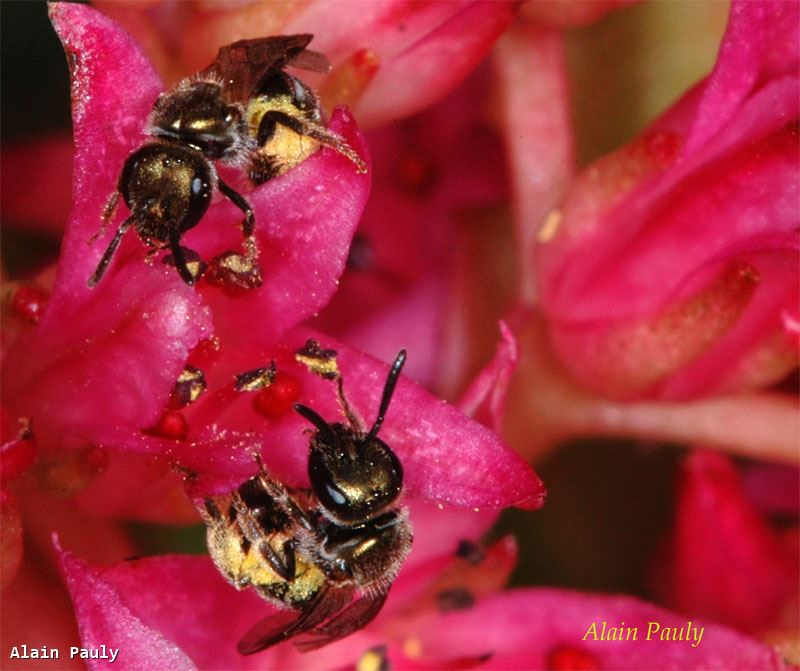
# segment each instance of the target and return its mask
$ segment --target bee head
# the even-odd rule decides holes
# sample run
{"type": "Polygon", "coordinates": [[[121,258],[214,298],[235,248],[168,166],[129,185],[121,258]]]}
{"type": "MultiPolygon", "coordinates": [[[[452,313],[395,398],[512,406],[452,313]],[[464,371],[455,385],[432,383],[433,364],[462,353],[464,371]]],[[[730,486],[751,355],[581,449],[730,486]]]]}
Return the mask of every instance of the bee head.
{"type": "Polygon", "coordinates": [[[387,444],[377,437],[407,353],[403,349],[395,360],[386,382],[378,415],[370,431],[365,433],[340,423],[330,424],[307,406],[295,405],[297,412],[310,421],[317,429],[311,439],[308,466],[309,480],[320,503],[333,520],[347,524],[361,523],[377,515],[396,501],[402,491],[403,471],[400,461],[387,444]]]}

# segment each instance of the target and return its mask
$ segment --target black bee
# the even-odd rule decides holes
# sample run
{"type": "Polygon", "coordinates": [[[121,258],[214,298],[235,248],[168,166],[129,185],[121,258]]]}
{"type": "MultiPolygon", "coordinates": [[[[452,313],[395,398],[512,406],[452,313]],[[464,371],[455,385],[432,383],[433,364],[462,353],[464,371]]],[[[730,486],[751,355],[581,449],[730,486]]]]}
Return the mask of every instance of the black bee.
{"type": "Polygon", "coordinates": [[[283,70],[289,66],[326,73],[331,66],[323,54],[306,49],[312,35],[290,35],[240,41],[221,48],[213,64],[157,98],[148,121],[147,134],[154,138],[127,157],[116,188],[102,215],[103,227],[93,240],[103,233],[116,209],[121,194],[131,213],[120,225],[88,281],[89,288],[95,286],[103,276],[125,232],[133,226],[142,240],[157,251],[167,248],[182,279],[191,286],[204,273],[205,265],[196,254],[180,245],[182,235],[202,220],[216,187],[243,212],[244,255],[229,252],[220,256],[221,272],[235,275],[234,281],[247,289],[261,285],[261,275],[256,260],[258,252],[254,237],[255,215],[247,200],[218,176],[213,160],[245,170],[252,183],[259,184],[286,171],[302,161],[323,145],[331,147],[353,161],[361,172],[367,170],[364,163],[342,138],[324,128],[318,99],[306,85],[283,70]]]}
{"type": "Polygon", "coordinates": [[[207,498],[197,503],[207,527],[209,553],[222,573],[239,590],[251,584],[264,598],[292,609],[261,620],[247,632],[237,646],[241,654],[251,654],[303,633],[308,634],[295,645],[305,651],[326,645],[363,627],[379,613],[399,568],[411,547],[412,533],[407,510],[397,503],[402,490],[403,468],[393,451],[377,436],[407,354],[402,350],[395,359],[385,384],[377,418],[367,432],[349,407],[339,383],[339,399],[348,422],[330,424],[308,406],[295,405],[296,411],[314,425],[307,465],[311,489],[291,489],[270,477],[260,460],[261,472],[229,495],[207,498]]]}

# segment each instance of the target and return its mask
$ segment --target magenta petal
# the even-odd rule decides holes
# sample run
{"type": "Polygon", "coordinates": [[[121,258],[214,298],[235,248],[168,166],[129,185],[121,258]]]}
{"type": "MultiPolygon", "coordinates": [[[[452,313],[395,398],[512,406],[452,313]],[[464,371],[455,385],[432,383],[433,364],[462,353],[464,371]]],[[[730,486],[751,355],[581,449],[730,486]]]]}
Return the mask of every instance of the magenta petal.
{"type": "Polygon", "coordinates": [[[499,324],[502,340],[498,343],[495,358],[483,369],[458,401],[457,407],[467,415],[474,418],[499,433],[501,431],[509,380],[515,371],[519,357],[516,340],[505,322],[501,320],[499,324]]]}
{"type": "MultiPolygon", "coordinates": [[[[441,99],[455,87],[485,56],[494,42],[514,18],[516,11],[512,2],[468,2],[459,6],[454,3],[431,3],[426,11],[453,13],[427,34],[419,35],[415,41],[379,62],[379,70],[355,110],[360,114],[362,109],[373,125],[413,113],[441,99]]],[[[399,30],[401,17],[388,15],[384,31],[401,35],[406,30],[399,30]]],[[[398,3],[398,10],[405,3],[398,3]]]]}
{"type": "Polygon", "coordinates": [[[701,100],[687,142],[687,152],[703,145],[714,133],[728,122],[748,95],[769,79],[784,74],[796,73],[800,51],[800,15],[798,3],[793,1],[736,0],[732,3],[729,23],[717,61],[701,100]]]}
{"type": "MultiPolygon", "coordinates": [[[[319,311],[328,301],[334,292],[346,262],[351,240],[369,194],[371,173],[358,173],[353,164],[332,150],[324,149],[283,176],[265,183],[247,195],[256,213],[256,227],[264,284],[260,288],[232,298],[213,287],[205,287],[201,292],[214,313],[218,335],[225,340],[227,336],[238,341],[243,333],[256,333],[261,341],[275,338],[286,329],[319,311]]],[[[237,226],[242,214],[230,202],[224,202],[212,207],[200,225],[185,237],[188,246],[207,258],[223,250],[240,248],[242,235],[237,226]]],[[[341,107],[335,111],[329,128],[343,137],[367,161],[367,147],[348,109],[341,107]]]]}
{"type": "MultiPolygon", "coordinates": [[[[257,471],[252,452],[259,449],[268,468],[276,477],[294,486],[307,486],[308,422],[292,410],[279,418],[267,419],[253,408],[254,395],[233,391],[233,375],[275,361],[278,369],[296,378],[300,386],[298,402],[313,408],[328,421],[343,421],[332,382],[320,379],[294,360],[294,352],[303,347],[308,339],[316,339],[324,349],[336,349],[349,402],[367,425],[374,419],[389,367],[313,329],[297,328],[284,335],[279,346],[267,340],[258,346],[260,332],[253,334],[253,346],[223,347],[222,356],[208,379],[210,392],[184,411],[192,428],[188,442],[173,442],[165,455],[199,476],[191,488],[196,496],[228,490],[257,471]]],[[[529,466],[495,434],[402,376],[380,435],[396,451],[404,467],[407,496],[460,506],[498,508],[514,505],[533,509],[543,504],[544,486],[529,466]]],[[[152,446],[138,445],[131,436],[130,449],[149,450],[152,446]]]]}
{"type": "MultiPolygon", "coordinates": [[[[744,630],[757,632],[769,629],[792,598],[797,599],[799,565],[796,548],[786,543],[777,530],[773,530],[745,497],[742,482],[733,465],[721,454],[699,451],[691,455],[683,465],[679,486],[676,519],[670,536],[666,562],[660,563],[654,573],[657,586],[667,604],[684,612],[713,618],[744,630]]],[[[795,512],[797,491],[795,487],[794,494],[795,512]]]]}
{"type": "Polygon", "coordinates": [[[411,552],[405,564],[409,566],[424,563],[434,557],[454,555],[461,541],[469,541],[477,543],[489,530],[499,516],[499,511],[487,509],[479,511],[453,506],[444,507],[430,502],[415,500],[408,500],[407,504],[415,534],[411,552]]]}
{"type": "MultiPolygon", "coordinates": [[[[401,377],[380,435],[398,455],[404,467],[406,492],[409,497],[426,499],[458,506],[500,508],[512,505],[532,509],[544,505],[545,487],[530,467],[495,434],[482,425],[469,419],[453,407],[435,397],[406,378],[401,377]]],[[[370,422],[379,403],[388,367],[320,334],[299,330],[294,337],[303,342],[306,337],[318,339],[323,347],[337,349],[340,369],[344,372],[346,389],[351,404],[370,422]]],[[[328,394],[321,393],[315,408],[324,417],[336,417],[339,413],[331,388],[328,394]]]]}
{"type": "Polygon", "coordinates": [[[225,581],[208,556],[184,556],[168,555],[118,563],[111,567],[99,569],[101,574],[126,600],[143,621],[177,643],[200,669],[271,668],[275,666],[274,650],[247,659],[237,652],[236,644],[246,630],[259,619],[275,612],[275,607],[260,597],[251,589],[239,591],[225,581]]]}
{"type": "Polygon", "coordinates": [[[747,670],[785,668],[778,655],[772,648],[729,629],[684,617],[630,597],[597,595],[551,589],[528,589],[488,596],[471,609],[437,616],[420,622],[415,641],[420,660],[474,658],[483,654],[490,655],[488,668],[517,669],[574,668],[570,666],[552,666],[553,654],[568,648],[594,664],[578,668],[617,669],[747,670]],[[704,631],[699,644],[692,648],[692,640],[660,640],[657,635],[646,641],[649,622],[654,622],[662,628],[677,628],[687,632],[687,625],[704,631]],[[637,627],[636,640],[599,640],[604,622],[608,627],[637,627]],[[598,640],[589,632],[594,623],[598,640]]]}
{"type": "Polygon", "coordinates": [[[683,398],[773,384],[796,365],[796,350],[784,336],[782,316],[797,306],[798,138],[797,3],[736,3],[715,71],[629,146],[601,160],[578,177],[561,210],[554,213],[540,231],[537,261],[543,307],[550,318],[555,349],[580,381],[604,395],[625,397],[652,396],[683,398]]]}
{"type": "Polygon", "coordinates": [[[195,292],[172,280],[173,271],[163,269],[157,273],[144,266],[132,270],[133,282],[114,275],[84,301],[64,304],[30,337],[19,340],[7,355],[3,387],[4,401],[20,416],[32,417],[43,445],[71,447],[101,443],[104,431],[134,430],[152,425],[157,419],[191,348],[208,332],[208,316],[195,292]]]}
{"type": "Polygon", "coordinates": [[[110,660],[86,660],[88,667],[94,671],[101,669],[132,668],[155,671],[166,668],[173,669],[195,669],[194,665],[181,649],[155,629],[143,622],[133,610],[124,595],[97,570],[63,550],[54,536],[53,542],[75,606],[82,647],[100,650],[102,645],[108,650],[119,649],[119,655],[112,664],[110,660]]]}
{"type": "MultiPolygon", "coordinates": [[[[64,45],[71,73],[73,126],[75,153],[73,168],[73,207],[62,246],[59,274],[50,303],[51,311],[63,302],[85,300],[91,293],[86,284],[104,250],[100,240],[90,247],[86,244],[101,226],[100,217],[106,202],[116,187],[119,172],[129,153],[143,141],[145,120],[157,96],[163,89],[163,84],[138,46],[119,25],[87,5],[54,2],[50,7],[51,20],[64,45]]],[[[45,314],[45,321],[52,317],[45,314]]]]}

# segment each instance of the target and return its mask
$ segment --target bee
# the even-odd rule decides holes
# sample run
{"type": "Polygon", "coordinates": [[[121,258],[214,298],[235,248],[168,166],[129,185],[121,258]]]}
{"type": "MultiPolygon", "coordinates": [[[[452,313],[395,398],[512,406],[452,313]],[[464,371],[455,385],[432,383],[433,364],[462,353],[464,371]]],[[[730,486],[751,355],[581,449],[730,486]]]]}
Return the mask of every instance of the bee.
{"type": "Polygon", "coordinates": [[[291,489],[271,477],[258,457],[260,473],[229,494],[197,500],[197,507],[207,527],[207,542],[212,559],[231,584],[240,590],[250,585],[271,602],[288,608],[255,624],[238,643],[238,651],[247,656],[301,634],[307,635],[294,644],[304,651],[327,645],[365,626],[379,613],[400,567],[411,548],[412,532],[407,510],[397,503],[402,491],[403,471],[399,458],[378,435],[407,355],[403,349],[396,357],[387,378],[376,419],[367,431],[348,405],[339,376],[338,397],[347,421],[330,423],[309,407],[297,404],[293,408],[313,425],[309,443],[308,472],[311,488],[291,489]]]}
{"type": "Polygon", "coordinates": [[[216,269],[247,289],[261,286],[261,274],[256,261],[258,250],[254,239],[255,215],[247,200],[217,174],[214,161],[243,170],[255,186],[286,172],[326,145],[350,159],[362,173],[367,167],[345,140],[322,126],[322,111],[317,97],[303,82],[284,71],[287,66],[326,73],[331,67],[325,55],[305,48],[314,36],[305,34],[244,40],[222,47],[212,65],[158,97],[150,114],[145,132],[153,138],[131,154],[125,162],[115,191],[102,213],[102,228],[89,242],[104,234],[121,197],[131,212],[115,233],[87,284],[93,288],[102,278],[126,231],[133,226],[142,241],[154,248],[151,254],[168,248],[168,258],[185,282],[192,286],[207,268],[196,253],[181,246],[181,235],[198,224],[208,209],[215,187],[241,210],[244,254],[229,252],[218,257],[223,268],[216,269]]]}

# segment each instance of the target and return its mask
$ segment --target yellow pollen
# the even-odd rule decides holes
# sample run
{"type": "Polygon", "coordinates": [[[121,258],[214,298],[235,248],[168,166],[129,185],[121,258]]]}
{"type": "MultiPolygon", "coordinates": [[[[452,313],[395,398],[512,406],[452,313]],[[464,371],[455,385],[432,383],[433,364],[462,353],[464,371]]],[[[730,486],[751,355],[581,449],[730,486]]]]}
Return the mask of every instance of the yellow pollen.
{"type": "Polygon", "coordinates": [[[560,210],[556,209],[550,212],[537,233],[537,240],[541,243],[548,243],[556,234],[564,214],[560,210]]]}
{"type": "Polygon", "coordinates": [[[356,667],[356,671],[380,671],[384,660],[381,654],[377,651],[373,649],[369,649],[363,653],[357,662],[356,667]]]}
{"type": "Polygon", "coordinates": [[[422,656],[423,648],[422,643],[418,638],[412,637],[405,640],[402,647],[404,655],[410,659],[417,659],[422,656]]]}

